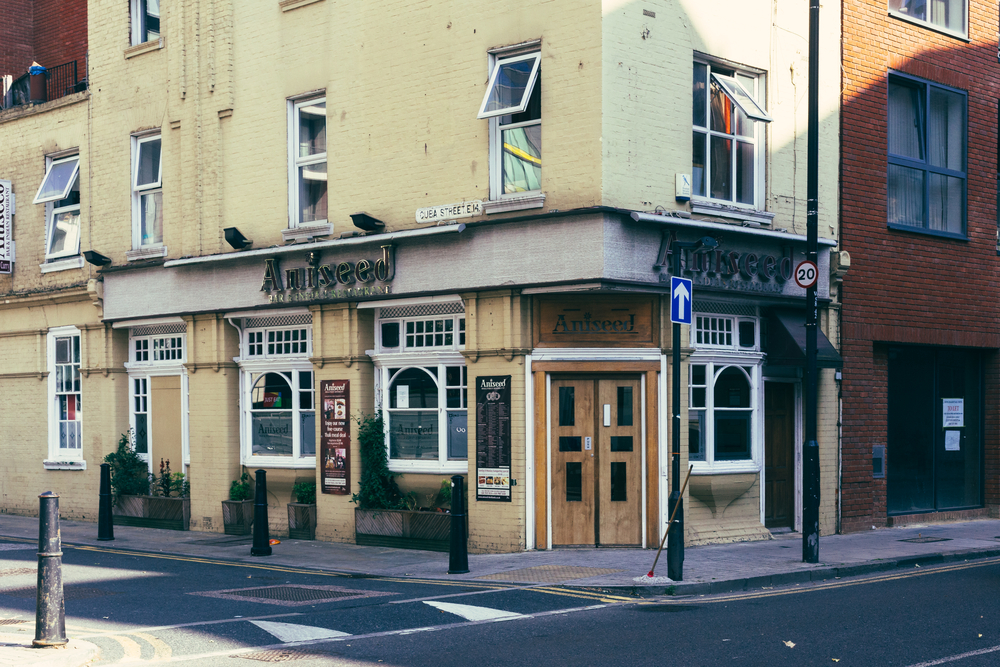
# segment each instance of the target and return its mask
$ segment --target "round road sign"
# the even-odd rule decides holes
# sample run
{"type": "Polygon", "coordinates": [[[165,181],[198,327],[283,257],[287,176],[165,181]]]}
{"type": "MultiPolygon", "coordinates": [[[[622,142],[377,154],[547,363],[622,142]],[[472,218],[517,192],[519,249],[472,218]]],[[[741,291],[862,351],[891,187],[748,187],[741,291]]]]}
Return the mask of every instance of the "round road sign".
{"type": "Polygon", "coordinates": [[[794,278],[797,285],[806,290],[816,284],[818,273],[816,264],[810,261],[806,260],[795,266],[794,273],[794,278]]]}

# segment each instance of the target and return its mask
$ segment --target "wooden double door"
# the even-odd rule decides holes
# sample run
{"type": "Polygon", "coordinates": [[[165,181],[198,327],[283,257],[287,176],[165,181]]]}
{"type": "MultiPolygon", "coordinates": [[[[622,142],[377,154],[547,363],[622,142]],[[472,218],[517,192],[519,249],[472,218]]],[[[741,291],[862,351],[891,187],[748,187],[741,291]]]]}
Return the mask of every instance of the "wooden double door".
{"type": "Polygon", "coordinates": [[[640,546],[642,541],[642,403],[639,377],[553,378],[551,384],[549,424],[551,441],[551,513],[553,546],[640,546]]]}

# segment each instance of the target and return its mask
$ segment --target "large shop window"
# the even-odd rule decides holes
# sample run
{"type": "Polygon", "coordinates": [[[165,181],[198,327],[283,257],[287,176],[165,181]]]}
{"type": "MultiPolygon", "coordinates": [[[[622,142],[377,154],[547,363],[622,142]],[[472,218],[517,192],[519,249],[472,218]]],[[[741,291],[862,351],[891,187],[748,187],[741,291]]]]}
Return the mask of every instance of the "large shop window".
{"type": "Polygon", "coordinates": [[[80,251],[80,200],[79,177],[79,155],[49,160],[45,176],[34,199],[34,204],[46,204],[46,226],[45,259],[47,263],[78,256],[80,251]]]}
{"type": "Polygon", "coordinates": [[[887,486],[887,510],[890,515],[980,507],[983,503],[983,418],[984,398],[981,354],[977,351],[949,348],[891,347],[888,352],[888,448],[886,464],[887,486]]]}
{"type": "Polygon", "coordinates": [[[764,173],[762,161],[764,140],[763,124],[771,120],[759,100],[763,99],[763,77],[749,72],[742,72],[718,64],[695,61],[693,69],[693,142],[692,195],[706,199],[761,209],[764,173]]]}
{"type": "Polygon", "coordinates": [[[953,237],[965,238],[966,196],[966,96],[964,92],[909,77],[894,74],[888,79],[888,226],[953,237]]]}
{"type": "Polygon", "coordinates": [[[290,143],[289,176],[290,228],[326,224],[328,217],[328,183],[326,103],[324,97],[314,97],[309,99],[289,100],[289,131],[290,143]]]}
{"type": "Polygon", "coordinates": [[[377,352],[376,356],[378,394],[386,424],[390,470],[397,471],[445,473],[467,471],[468,428],[467,403],[468,372],[461,351],[465,345],[465,319],[462,302],[453,302],[382,308],[377,321],[377,352]]]}
{"type": "Polygon", "coordinates": [[[695,313],[692,331],[693,341],[696,351],[689,360],[689,460],[695,467],[695,472],[738,472],[759,470],[761,444],[761,372],[762,358],[758,333],[759,321],[757,317],[704,313],[695,313]]]}
{"type": "Polygon", "coordinates": [[[507,196],[520,196],[541,191],[541,171],[542,167],[541,148],[541,93],[540,52],[536,50],[528,53],[510,53],[494,57],[488,86],[478,114],[479,119],[490,119],[490,161],[491,199],[495,200],[507,196]]]}
{"type": "Polygon", "coordinates": [[[240,362],[243,391],[242,398],[244,433],[242,448],[244,464],[274,467],[314,467],[316,459],[315,377],[309,357],[311,350],[311,316],[307,315],[269,318],[249,318],[244,320],[240,362]]]}
{"type": "Polygon", "coordinates": [[[81,348],[81,334],[75,327],[61,327],[49,330],[47,338],[49,413],[49,452],[46,468],[51,462],[57,467],[60,462],[83,462],[82,437],[82,423],[81,348]]]}

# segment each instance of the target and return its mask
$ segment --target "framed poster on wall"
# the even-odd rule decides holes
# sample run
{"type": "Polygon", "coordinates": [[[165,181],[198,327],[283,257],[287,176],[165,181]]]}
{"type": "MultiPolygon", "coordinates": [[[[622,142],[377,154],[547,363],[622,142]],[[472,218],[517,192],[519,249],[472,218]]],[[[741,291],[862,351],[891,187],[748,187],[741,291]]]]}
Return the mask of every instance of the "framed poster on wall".
{"type": "Polygon", "coordinates": [[[511,502],[511,376],[476,377],[476,469],[475,484],[477,501],[494,501],[511,502]]]}
{"type": "Polygon", "coordinates": [[[350,463],[349,380],[323,380],[321,384],[321,399],[322,419],[320,464],[321,468],[322,493],[346,495],[350,493],[350,463]]]}

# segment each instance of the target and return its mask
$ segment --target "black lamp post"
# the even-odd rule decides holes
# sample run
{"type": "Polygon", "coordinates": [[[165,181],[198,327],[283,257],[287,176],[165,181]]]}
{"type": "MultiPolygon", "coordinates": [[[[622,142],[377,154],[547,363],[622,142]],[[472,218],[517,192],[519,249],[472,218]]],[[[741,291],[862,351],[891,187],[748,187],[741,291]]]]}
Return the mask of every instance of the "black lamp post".
{"type": "MultiPolygon", "coordinates": [[[[677,582],[683,579],[684,539],[684,523],[683,500],[680,495],[681,414],[681,361],[680,352],[681,324],[674,322],[672,328],[672,442],[671,493],[669,497],[668,516],[675,516],[676,528],[669,528],[668,539],[668,577],[677,582]]],[[[672,253],[672,275],[680,277],[681,271],[681,254],[685,251],[693,252],[703,247],[711,249],[718,247],[718,241],[712,237],[706,236],[694,242],[674,241],[672,253]]]]}

